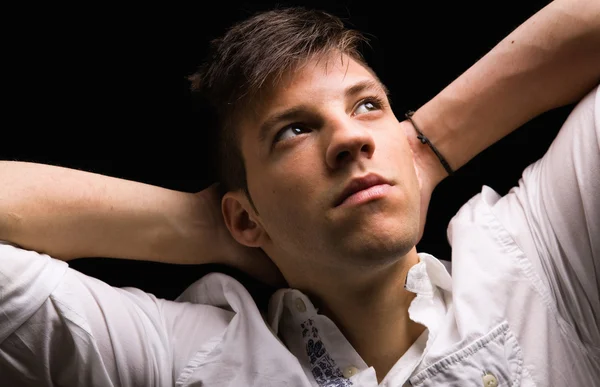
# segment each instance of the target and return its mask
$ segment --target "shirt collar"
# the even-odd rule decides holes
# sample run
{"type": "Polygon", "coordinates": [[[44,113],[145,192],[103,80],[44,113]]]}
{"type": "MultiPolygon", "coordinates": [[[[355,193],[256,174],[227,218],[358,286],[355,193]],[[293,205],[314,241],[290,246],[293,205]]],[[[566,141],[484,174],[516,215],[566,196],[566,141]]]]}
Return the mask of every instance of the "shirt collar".
{"type": "MultiPolygon", "coordinates": [[[[430,330],[437,327],[436,318],[426,311],[434,306],[437,302],[436,292],[440,290],[451,292],[452,287],[451,278],[446,266],[436,258],[426,253],[419,253],[419,262],[408,270],[405,286],[407,290],[417,295],[409,307],[409,315],[411,319],[424,325],[430,330]]],[[[267,322],[276,335],[279,335],[280,325],[285,307],[289,310],[291,317],[299,322],[304,321],[318,314],[318,310],[306,295],[295,289],[288,288],[277,290],[270,299],[267,318],[267,322]]]]}
{"type": "MultiPolygon", "coordinates": [[[[341,384],[347,377],[346,373],[353,374],[357,372],[357,382],[364,384],[369,380],[376,382],[374,369],[366,364],[331,319],[320,314],[309,298],[297,289],[280,289],[273,294],[269,303],[267,322],[271,329],[314,377],[320,386],[324,380],[319,380],[326,375],[330,375],[327,380],[335,380],[341,384]]],[[[390,372],[388,377],[395,380],[397,376],[404,380],[413,371],[427,351],[436,336],[440,324],[447,312],[451,297],[445,297],[451,293],[451,278],[445,266],[438,260],[429,254],[419,253],[419,262],[408,270],[405,289],[416,294],[409,308],[409,317],[427,328],[421,336],[390,372]]]]}
{"type": "Polygon", "coordinates": [[[430,254],[420,253],[419,255],[420,261],[409,270],[405,287],[407,290],[416,294],[416,296],[411,303],[408,310],[410,319],[419,323],[426,327],[429,333],[426,347],[428,347],[437,334],[439,326],[448,309],[451,300],[452,282],[450,275],[445,265],[430,254]]]}

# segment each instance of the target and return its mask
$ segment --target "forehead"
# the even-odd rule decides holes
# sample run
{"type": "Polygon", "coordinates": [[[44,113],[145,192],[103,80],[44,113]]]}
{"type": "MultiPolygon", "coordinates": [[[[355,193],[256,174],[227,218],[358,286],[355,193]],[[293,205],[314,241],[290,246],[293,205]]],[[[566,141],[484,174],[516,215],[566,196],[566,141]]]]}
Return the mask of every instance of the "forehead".
{"type": "Polygon", "coordinates": [[[348,95],[356,94],[365,88],[387,95],[387,90],[372,71],[347,55],[333,54],[326,57],[313,59],[303,64],[296,69],[285,74],[269,89],[265,88],[259,93],[250,110],[243,114],[243,122],[242,139],[243,143],[252,143],[256,145],[262,138],[261,130],[264,129],[266,123],[286,111],[301,110],[309,110],[315,106],[321,106],[325,103],[333,103],[344,100],[348,95]]]}
{"type": "Polygon", "coordinates": [[[301,101],[303,97],[313,98],[318,96],[327,97],[341,97],[346,88],[362,81],[369,81],[380,83],[372,71],[347,55],[341,54],[331,54],[325,57],[313,59],[303,64],[294,70],[287,73],[270,89],[262,93],[260,104],[256,111],[257,115],[267,114],[273,110],[283,109],[301,101]]]}

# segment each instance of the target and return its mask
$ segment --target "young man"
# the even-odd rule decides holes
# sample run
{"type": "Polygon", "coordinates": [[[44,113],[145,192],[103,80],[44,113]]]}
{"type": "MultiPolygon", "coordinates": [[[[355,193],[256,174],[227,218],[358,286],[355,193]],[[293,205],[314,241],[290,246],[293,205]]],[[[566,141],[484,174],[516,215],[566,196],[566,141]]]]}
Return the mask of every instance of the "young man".
{"type": "Polygon", "coordinates": [[[83,256],[107,256],[187,262],[198,246],[208,251],[203,262],[225,261],[240,267],[251,267],[265,257],[240,246],[262,249],[289,285],[273,294],[267,315],[262,315],[242,285],[224,274],[210,274],[187,289],[175,303],[157,299],[136,289],[116,289],[67,268],[63,262],[7,244],[0,247],[1,309],[6,318],[0,327],[0,372],[14,385],[360,386],[507,385],[593,385],[600,375],[599,286],[600,215],[599,190],[600,68],[600,9],[595,1],[560,1],[550,4],[507,37],[485,57],[406,121],[399,122],[390,108],[385,88],[355,50],[358,36],[328,14],[294,8],[260,14],[236,26],[216,43],[214,59],[193,78],[196,86],[203,89],[219,113],[224,172],[221,206],[224,228],[209,203],[215,191],[197,197],[77,171],[16,163],[3,163],[3,214],[0,239],[66,260],[83,256]],[[436,258],[416,251],[432,189],[450,172],[538,113],[581,99],[545,157],[526,170],[518,187],[502,198],[487,188],[465,205],[450,224],[449,238],[453,248],[452,277],[436,258]],[[24,170],[61,179],[63,188],[22,178],[24,170]],[[417,140],[420,131],[429,137],[432,147],[417,140]]]}

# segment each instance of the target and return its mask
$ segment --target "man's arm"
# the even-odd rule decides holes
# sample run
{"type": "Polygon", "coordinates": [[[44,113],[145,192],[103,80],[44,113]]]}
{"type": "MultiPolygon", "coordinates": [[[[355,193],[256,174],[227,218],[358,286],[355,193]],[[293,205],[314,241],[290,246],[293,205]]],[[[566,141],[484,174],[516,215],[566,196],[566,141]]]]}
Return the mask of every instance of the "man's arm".
{"type": "Polygon", "coordinates": [[[217,263],[221,254],[219,244],[215,243],[217,220],[206,200],[200,196],[145,184],[62,167],[24,162],[0,161],[0,239],[64,260],[85,257],[106,257],[178,263],[217,263]]]}
{"type": "MultiPolygon", "coordinates": [[[[533,118],[549,110],[578,101],[600,81],[600,2],[596,0],[555,0],[527,20],[505,38],[483,57],[414,114],[413,120],[447,160],[453,170],[457,170],[482,151],[533,118]]],[[[421,187],[421,207],[420,236],[423,232],[429,203],[433,189],[448,175],[432,150],[417,139],[415,130],[409,121],[402,121],[403,126],[412,149],[421,187]]]]}
{"type": "MultiPolygon", "coordinates": [[[[539,11],[516,29],[458,78],[417,111],[414,116],[415,122],[446,159],[455,171],[482,151],[531,119],[549,110],[578,101],[597,84],[600,78],[600,2],[596,0],[556,0],[539,11]]],[[[427,180],[425,188],[431,190],[447,175],[434,153],[416,139],[414,130],[408,121],[403,121],[421,173],[427,180]]]]}
{"type": "Polygon", "coordinates": [[[281,273],[261,249],[242,246],[233,239],[225,225],[221,214],[220,199],[216,184],[195,195],[146,184],[73,169],[41,164],[0,160],[0,239],[63,260],[85,257],[108,257],[178,264],[201,264],[216,263],[232,266],[270,285],[277,286],[285,284],[281,273]]]}

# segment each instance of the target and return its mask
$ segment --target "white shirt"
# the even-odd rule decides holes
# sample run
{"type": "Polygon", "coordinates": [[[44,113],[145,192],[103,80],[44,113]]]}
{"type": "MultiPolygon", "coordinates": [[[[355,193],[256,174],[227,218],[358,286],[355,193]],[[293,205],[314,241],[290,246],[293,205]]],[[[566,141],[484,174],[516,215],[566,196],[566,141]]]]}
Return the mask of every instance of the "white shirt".
{"type": "MultiPolygon", "coordinates": [[[[596,88],[576,106],[545,156],[525,170],[518,186],[502,198],[488,187],[464,205],[450,223],[447,234],[452,247],[452,277],[437,258],[420,252],[420,262],[409,270],[406,287],[417,295],[409,307],[409,317],[428,328],[385,376],[380,386],[597,386],[600,375],[600,88],[596,88]]],[[[0,385],[5,386],[152,386],[267,387],[272,386],[369,387],[378,385],[374,369],[366,364],[330,319],[318,313],[308,297],[294,289],[279,289],[270,300],[268,315],[263,316],[246,289],[232,277],[217,273],[209,274],[190,286],[175,302],[162,300],[135,288],[115,288],[68,268],[67,263],[7,244],[0,244],[0,385]]]]}

